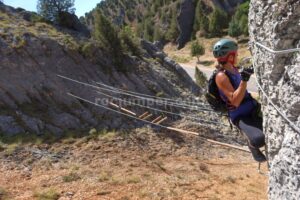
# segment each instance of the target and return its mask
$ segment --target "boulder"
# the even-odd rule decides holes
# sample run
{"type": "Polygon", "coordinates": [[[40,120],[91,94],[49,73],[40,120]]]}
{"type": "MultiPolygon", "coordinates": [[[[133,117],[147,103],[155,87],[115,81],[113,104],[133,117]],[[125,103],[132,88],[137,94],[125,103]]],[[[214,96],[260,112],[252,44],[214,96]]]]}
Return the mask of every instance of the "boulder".
{"type": "Polygon", "coordinates": [[[68,12],[60,12],[59,15],[59,25],[67,28],[75,30],[81,33],[87,37],[90,37],[90,32],[85,25],[83,25],[75,14],[72,14],[68,12]]]}
{"type": "Polygon", "coordinates": [[[180,78],[185,85],[188,86],[191,91],[196,94],[199,94],[200,91],[198,86],[195,83],[190,77],[184,69],[177,63],[165,54],[157,45],[153,44],[152,43],[145,40],[142,40],[141,42],[142,48],[146,50],[149,55],[153,58],[158,58],[163,64],[165,66],[171,71],[175,72],[180,78]]]}
{"type": "Polygon", "coordinates": [[[31,21],[33,13],[28,11],[21,11],[20,14],[24,20],[29,21],[31,21]]]}
{"type": "Polygon", "coordinates": [[[76,129],[80,128],[81,124],[80,125],[80,120],[72,115],[67,113],[55,114],[57,113],[52,113],[52,119],[53,125],[54,125],[62,129],[76,129]]]}
{"type": "Polygon", "coordinates": [[[25,130],[15,121],[14,117],[10,116],[0,116],[0,129],[3,134],[9,136],[16,136],[14,135],[25,133],[25,130]]]}
{"type": "Polygon", "coordinates": [[[37,134],[38,135],[44,134],[43,133],[43,131],[45,127],[44,123],[40,120],[23,114],[21,116],[22,121],[23,121],[25,126],[28,127],[30,132],[33,132],[37,134]]]}
{"type": "Polygon", "coordinates": [[[160,60],[164,60],[165,56],[166,57],[168,56],[159,48],[160,47],[156,45],[151,43],[151,42],[145,40],[141,40],[141,44],[142,48],[146,50],[149,55],[154,58],[159,58],[160,60]]]}

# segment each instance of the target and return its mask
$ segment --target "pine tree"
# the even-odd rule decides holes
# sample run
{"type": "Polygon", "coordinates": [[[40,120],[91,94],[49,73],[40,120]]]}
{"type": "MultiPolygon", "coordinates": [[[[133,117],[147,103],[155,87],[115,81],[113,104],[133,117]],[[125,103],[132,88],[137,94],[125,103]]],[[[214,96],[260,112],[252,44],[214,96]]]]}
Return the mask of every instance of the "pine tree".
{"type": "Polygon", "coordinates": [[[152,42],[153,40],[153,26],[152,22],[150,18],[146,18],[144,24],[144,29],[143,38],[147,40],[152,42]]]}
{"type": "Polygon", "coordinates": [[[223,29],[228,27],[228,15],[222,10],[218,8],[216,8],[213,12],[211,16],[210,22],[209,25],[209,31],[212,37],[213,36],[217,36],[221,35],[223,29]]]}
{"type": "Polygon", "coordinates": [[[59,20],[59,14],[62,12],[68,12],[73,14],[75,13],[74,2],[76,0],[38,0],[37,5],[37,11],[41,16],[50,21],[54,22],[58,22],[59,20]]]}
{"type": "Polygon", "coordinates": [[[200,0],[199,0],[196,7],[195,11],[195,15],[193,29],[194,33],[193,34],[197,32],[200,28],[200,24],[199,23],[200,19],[202,16],[203,15],[202,10],[201,4],[200,0]]]}
{"type": "Polygon", "coordinates": [[[229,25],[229,27],[228,34],[232,37],[236,37],[241,35],[241,31],[239,27],[239,24],[235,21],[237,20],[232,20],[229,25]]]}
{"type": "Polygon", "coordinates": [[[136,37],[133,33],[130,27],[129,26],[125,26],[120,33],[120,38],[122,42],[123,49],[127,51],[128,52],[132,53],[132,55],[139,56],[137,57],[141,56],[141,51],[139,47],[138,42],[136,37]]]}
{"type": "Polygon", "coordinates": [[[233,16],[231,21],[230,24],[228,32],[230,36],[236,37],[242,35],[240,34],[249,35],[248,28],[248,19],[249,5],[249,1],[244,3],[239,6],[238,7],[234,16],[233,16]]]}
{"type": "Polygon", "coordinates": [[[201,29],[199,29],[205,33],[203,34],[207,34],[209,31],[209,18],[205,15],[203,15],[202,19],[200,21],[200,25],[201,29]]]}
{"type": "Polygon", "coordinates": [[[98,9],[95,14],[95,29],[94,36],[102,45],[102,46],[106,48],[108,52],[109,52],[113,55],[113,59],[114,63],[118,66],[120,71],[124,71],[123,66],[122,68],[123,55],[123,51],[120,39],[119,39],[117,30],[115,28],[109,20],[105,17],[103,15],[99,9],[98,9]]]}
{"type": "Polygon", "coordinates": [[[170,27],[166,34],[166,39],[172,42],[176,42],[177,39],[179,35],[179,31],[177,21],[177,10],[175,9],[173,9],[172,14],[171,22],[170,27]]]}
{"type": "Polygon", "coordinates": [[[154,30],[154,41],[159,41],[163,40],[163,35],[159,27],[157,25],[154,30]]]}
{"type": "Polygon", "coordinates": [[[196,7],[195,13],[195,17],[193,31],[193,36],[195,39],[195,35],[197,31],[201,31],[204,35],[208,32],[209,24],[209,19],[205,15],[203,9],[202,1],[200,0],[199,0],[196,7]]]}
{"type": "Polygon", "coordinates": [[[239,26],[241,30],[242,33],[247,36],[249,35],[248,26],[248,15],[243,15],[240,20],[239,22],[239,26]]]}

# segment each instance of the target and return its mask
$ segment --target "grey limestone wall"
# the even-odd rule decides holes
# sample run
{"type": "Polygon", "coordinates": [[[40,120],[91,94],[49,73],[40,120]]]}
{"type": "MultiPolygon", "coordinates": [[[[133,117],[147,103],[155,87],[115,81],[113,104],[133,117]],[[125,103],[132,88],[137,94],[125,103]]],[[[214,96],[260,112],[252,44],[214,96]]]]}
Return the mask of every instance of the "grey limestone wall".
{"type": "MultiPolygon", "coordinates": [[[[300,127],[300,52],[283,54],[278,54],[272,53],[260,47],[257,47],[254,42],[259,42],[274,50],[279,50],[295,48],[300,45],[300,0],[288,0],[284,1],[274,0],[251,0],[249,16],[249,26],[251,50],[254,56],[254,63],[256,64],[257,78],[267,95],[287,118],[291,121],[298,127],[300,127]]],[[[264,131],[266,135],[267,149],[269,160],[270,171],[269,184],[269,199],[276,200],[295,200],[300,199],[300,133],[296,130],[270,105],[265,97],[260,93],[263,104],[264,122],[264,131]]]]}

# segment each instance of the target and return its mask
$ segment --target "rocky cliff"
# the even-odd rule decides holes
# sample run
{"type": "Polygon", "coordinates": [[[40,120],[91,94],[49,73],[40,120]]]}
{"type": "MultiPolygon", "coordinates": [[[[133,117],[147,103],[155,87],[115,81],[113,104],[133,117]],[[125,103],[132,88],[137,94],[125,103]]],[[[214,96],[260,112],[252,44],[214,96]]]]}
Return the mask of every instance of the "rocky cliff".
{"type": "Polygon", "coordinates": [[[213,4],[221,8],[227,12],[230,13],[234,12],[235,7],[239,4],[241,4],[245,2],[245,0],[212,0],[213,4]]]}
{"type": "Polygon", "coordinates": [[[182,1],[179,15],[177,19],[178,25],[180,30],[180,34],[178,39],[177,41],[178,45],[178,49],[179,49],[183,48],[186,43],[190,40],[192,34],[194,22],[195,12],[195,4],[193,1],[185,0],[186,1],[182,1]]]}
{"type": "Polygon", "coordinates": [[[93,107],[68,97],[65,93],[70,92],[93,101],[100,96],[91,89],[80,85],[65,81],[56,76],[59,74],[94,84],[92,81],[98,81],[106,84],[147,94],[155,95],[159,93],[166,97],[195,94],[199,89],[181,67],[171,62],[167,63],[166,55],[157,53],[158,49],[153,44],[149,43],[145,47],[148,51],[144,50],[144,55],[142,59],[131,56],[126,56],[124,64],[128,70],[126,74],[119,72],[112,62],[113,58],[100,46],[96,46],[96,42],[75,31],[40,22],[24,20],[21,11],[1,4],[0,9],[0,96],[0,130],[2,134],[10,135],[30,133],[43,134],[47,132],[58,134],[71,130],[88,129],[92,127],[107,128],[133,127],[137,124],[127,122],[128,119],[124,119],[117,115],[93,107]],[[161,61],[156,55],[161,55],[161,61]],[[153,53],[148,49],[153,48],[153,53]]]}
{"type": "Polygon", "coordinates": [[[300,127],[300,100],[299,96],[300,88],[300,53],[292,53],[278,54],[272,53],[260,47],[255,46],[253,42],[259,42],[274,50],[279,50],[295,48],[300,45],[300,0],[274,1],[252,0],[249,16],[249,24],[250,36],[252,44],[252,52],[254,55],[254,62],[257,67],[257,76],[263,89],[270,98],[279,109],[298,129],[291,126],[268,101],[265,96],[260,93],[263,102],[264,124],[264,131],[266,135],[267,149],[269,160],[270,171],[269,184],[269,199],[275,200],[280,199],[284,199],[293,200],[300,199],[300,178],[299,174],[300,164],[300,127]]]}

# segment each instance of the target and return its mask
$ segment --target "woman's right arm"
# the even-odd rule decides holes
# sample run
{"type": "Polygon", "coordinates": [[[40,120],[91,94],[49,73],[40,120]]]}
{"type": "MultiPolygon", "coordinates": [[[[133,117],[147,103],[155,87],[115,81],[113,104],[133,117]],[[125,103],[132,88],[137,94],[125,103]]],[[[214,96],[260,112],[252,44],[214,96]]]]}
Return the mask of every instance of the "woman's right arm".
{"type": "Polygon", "coordinates": [[[230,102],[230,103],[236,107],[239,107],[245,96],[247,87],[247,82],[242,80],[238,88],[235,91],[227,75],[226,74],[221,72],[222,73],[218,73],[216,77],[216,83],[218,87],[225,95],[230,102]]]}

